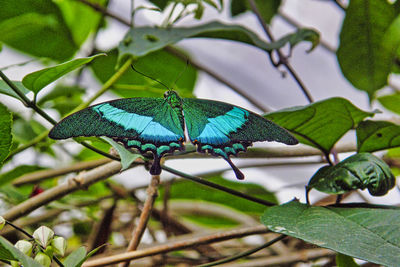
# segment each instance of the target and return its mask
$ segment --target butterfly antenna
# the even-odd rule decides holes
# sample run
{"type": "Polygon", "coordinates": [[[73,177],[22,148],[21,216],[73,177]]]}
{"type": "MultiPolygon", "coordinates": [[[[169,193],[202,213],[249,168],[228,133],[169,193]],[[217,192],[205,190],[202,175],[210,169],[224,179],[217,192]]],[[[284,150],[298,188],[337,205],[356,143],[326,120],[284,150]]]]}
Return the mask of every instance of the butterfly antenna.
{"type": "Polygon", "coordinates": [[[160,84],[166,88],[168,90],[172,90],[169,87],[160,81],[154,78],[139,71],[131,64],[131,67],[133,70],[134,71],[154,81],[160,84]]]}
{"type": "Polygon", "coordinates": [[[180,73],[176,79],[173,84],[173,88],[174,88],[179,79],[180,79],[186,70],[187,70],[190,63],[189,64],[189,60],[186,60],[186,64],[184,68],[180,73]]]}

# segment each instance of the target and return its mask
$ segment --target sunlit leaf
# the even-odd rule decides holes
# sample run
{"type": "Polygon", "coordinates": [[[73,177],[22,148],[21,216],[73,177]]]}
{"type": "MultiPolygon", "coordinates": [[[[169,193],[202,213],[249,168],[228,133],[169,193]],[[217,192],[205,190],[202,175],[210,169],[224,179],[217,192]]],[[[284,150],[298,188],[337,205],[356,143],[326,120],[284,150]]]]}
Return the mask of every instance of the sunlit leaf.
{"type": "Polygon", "coordinates": [[[80,58],[69,61],[55,66],[36,71],[25,76],[22,81],[23,85],[28,89],[32,91],[36,94],[42,89],[49,84],[68,73],[90,62],[94,59],[99,56],[103,56],[106,54],[97,54],[97,55],[85,58],[80,58]]]}
{"type": "Polygon", "coordinates": [[[354,260],[352,257],[339,253],[336,256],[336,263],[337,267],[359,267],[359,266],[354,260]]]}
{"type": "Polygon", "coordinates": [[[400,126],[390,122],[386,121],[374,121],[368,120],[360,123],[356,129],[357,137],[357,147],[359,152],[371,152],[400,146],[400,126]]]}
{"type": "Polygon", "coordinates": [[[367,1],[361,0],[351,0],[346,10],[346,16],[343,22],[340,35],[340,44],[336,54],[342,71],[344,75],[356,88],[366,91],[371,99],[372,99],[376,91],[387,84],[387,79],[391,69],[393,59],[391,56],[393,52],[382,44],[385,33],[395,17],[395,11],[392,5],[388,1],[376,0],[371,0],[367,1]]]}
{"type": "Polygon", "coordinates": [[[347,100],[342,98],[332,98],[324,100],[305,106],[289,108],[266,114],[264,117],[289,130],[300,142],[317,148],[328,154],[335,143],[347,132],[354,127],[365,118],[374,115],[374,113],[360,110],[347,100]]]}
{"type": "Polygon", "coordinates": [[[261,218],[261,222],[265,225],[272,231],[292,236],[321,247],[328,248],[346,255],[361,259],[386,266],[400,266],[400,231],[398,231],[400,224],[400,209],[395,207],[381,206],[372,206],[358,207],[342,205],[344,207],[314,207],[294,201],[282,205],[272,207],[267,209],[261,218]]]}
{"type": "Polygon", "coordinates": [[[400,93],[396,93],[394,94],[381,96],[376,99],[387,109],[395,113],[400,114],[400,104],[399,106],[400,100],[400,93]]]}
{"type": "Polygon", "coordinates": [[[307,186],[307,192],[313,188],[326,193],[333,194],[342,194],[349,191],[359,189],[363,190],[367,188],[370,194],[374,196],[380,196],[384,195],[395,186],[395,178],[390,169],[390,168],[384,161],[369,153],[359,153],[349,157],[333,166],[325,166],[319,169],[312,177],[307,186]]]}
{"type": "Polygon", "coordinates": [[[2,0],[0,11],[0,27],[1,31],[0,40],[6,44],[23,52],[39,57],[45,57],[57,60],[65,60],[72,57],[79,47],[74,42],[70,32],[58,7],[50,0],[2,0]]]}

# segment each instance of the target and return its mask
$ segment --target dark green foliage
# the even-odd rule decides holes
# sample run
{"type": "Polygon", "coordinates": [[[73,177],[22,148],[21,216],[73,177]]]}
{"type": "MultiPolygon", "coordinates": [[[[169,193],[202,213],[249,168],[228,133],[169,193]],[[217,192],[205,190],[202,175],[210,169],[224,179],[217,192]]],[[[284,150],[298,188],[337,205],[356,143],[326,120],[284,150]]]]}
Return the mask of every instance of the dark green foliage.
{"type": "MultiPolygon", "coordinates": [[[[281,3],[281,0],[267,0],[269,1],[261,0],[255,0],[258,9],[261,14],[263,19],[266,23],[270,23],[271,20],[277,12],[281,3]]],[[[232,16],[236,16],[241,14],[245,12],[250,9],[248,1],[238,0],[231,0],[230,8],[231,14],[232,16]]]]}
{"type": "Polygon", "coordinates": [[[400,266],[400,233],[398,229],[400,226],[400,209],[396,207],[384,206],[376,206],[364,205],[360,207],[353,205],[341,205],[341,207],[315,207],[300,203],[296,201],[291,202],[278,206],[272,207],[267,209],[261,218],[262,223],[272,231],[298,238],[321,247],[325,247],[350,256],[386,266],[400,266]]]}
{"type": "Polygon", "coordinates": [[[389,166],[383,161],[370,153],[360,153],[349,157],[334,166],[325,166],[319,169],[310,180],[307,186],[307,193],[314,188],[325,193],[336,194],[342,194],[349,191],[358,189],[362,190],[368,188],[369,194],[376,196],[380,196],[384,195],[395,186],[395,178],[391,171],[389,166]]]}
{"type": "Polygon", "coordinates": [[[12,125],[12,115],[2,103],[0,103],[0,167],[2,166],[3,162],[7,157],[10,151],[10,150],[12,143],[11,129],[12,125]]]}
{"type": "Polygon", "coordinates": [[[360,110],[347,100],[342,98],[329,98],[331,99],[322,100],[306,106],[294,107],[266,114],[264,117],[272,121],[289,130],[300,142],[317,148],[328,154],[336,142],[347,132],[353,128],[365,118],[374,115],[374,113],[360,110]]]}

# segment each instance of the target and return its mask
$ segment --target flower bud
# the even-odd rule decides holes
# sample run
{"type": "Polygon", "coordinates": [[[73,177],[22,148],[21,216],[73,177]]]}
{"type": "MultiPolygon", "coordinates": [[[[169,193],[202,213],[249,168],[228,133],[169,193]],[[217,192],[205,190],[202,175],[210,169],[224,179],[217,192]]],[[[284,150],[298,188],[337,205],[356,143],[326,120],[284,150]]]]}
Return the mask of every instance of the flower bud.
{"type": "Polygon", "coordinates": [[[37,254],[34,259],[35,260],[45,267],[49,267],[51,264],[51,260],[49,256],[42,252],[41,252],[37,253],[37,254]]]}
{"type": "Polygon", "coordinates": [[[54,235],[54,232],[49,228],[45,226],[41,226],[41,227],[34,231],[33,236],[38,243],[44,247],[46,247],[52,239],[54,235]]]}
{"type": "Polygon", "coordinates": [[[24,240],[19,240],[14,246],[19,250],[25,254],[25,255],[30,256],[32,252],[32,247],[33,247],[31,242],[24,240]]]}
{"type": "Polygon", "coordinates": [[[1,216],[0,217],[0,230],[3,228],[6,222],[4,218],[1,216]]]}
{"type": "Polygon", "coordinates": [[[51,242],[52,247],[53,246],[55,253],[61,255],[63,257],[66,250],[67,244],[66,239],[60,236],[56,236],[51,242]]]}

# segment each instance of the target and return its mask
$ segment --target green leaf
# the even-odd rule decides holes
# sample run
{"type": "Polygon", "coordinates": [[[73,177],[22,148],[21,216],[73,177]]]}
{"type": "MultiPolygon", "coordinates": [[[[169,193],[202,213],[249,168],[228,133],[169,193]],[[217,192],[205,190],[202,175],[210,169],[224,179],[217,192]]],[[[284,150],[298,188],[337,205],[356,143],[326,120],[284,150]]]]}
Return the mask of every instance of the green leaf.
{"type": "Polygon", "coordinates": [[[261,218],[261,222],[265,225],[272,231],[292,236],[322,247],[331,249],[344,254],[361,259],[386,266],[400,266],[400,218],[400,210],[395,207],[380,206],[381,208],[367,206],[358,208],[350,207],[314,207],[294,201],[282,205],[273,207],[267,209],[261,218]]]}
{"type": "Polygon", "coordinates": [[[325,166],[319,169],[313,176],[306,187],[308,192],[313,188],[326,193],[333,194],[342,194],[349,191],[359,189],[363,190],[367,188],[370,194],[374,196],[382,196],[395,186],[395,178],[390,169],[390,168],[384,161],[369,153],[359,153],[345,159],[336,165],[332,166],[325,166]]]}
{"type": "Polygon", "coordinates": [[[378,97],[378,101],[387,109],[395,113],[400,114],[400,104],[399,106],[400,100],[400,93],[395,93],[395,94],[380,96],[382,97],[378,97]]]}
{"type": "Polygon", "coordinates": [[[122,167],[121,170],[122,171],[130,167],[133,162],[137,159],[139,158],[143,158],[144,157],[139,154],[135,154],[131,152],[122,145],[114,141],[110,138],[106,137],[102,137],[102,138],[115,148],[120,156],[121,162],[122,167]]]}
{"type": "Polygon", "coordinates": [[[337,267],[359,267],[359,266],[354,260],[352,257],[339,253],[336,256],[336,263],[337,267]]]}
{"type": "Polygon", "coordinates": [[[360,110],[347,100],[342,98],[331,98],[329,99],[320,101],[306,106],[294,107],[266,114],[264,117],[289,130],[300,142],[317,148],[327,154],[338,140],[347,132],[354,127],[365,118],[374,115],[374,113],[360,110]]]}
{"type": "Polygon", "coordinates": [[[10,151],[10,150],[12,143],[11,126],[12,128],[12,115],[3,104],[0,103],[0,167],[2,166],[3,162],[7,157],[10,151]]]}
{"type": "MultiPolygon", "coordinates": [[[[21,99],[18,95],[18,94],[13,91],[4,80],[0,80],[0,94],[4,94],[15,98],[19,100],[21,99]]],[[[25,95],[29,93],[30,91],[26,88],[23,86],[22,82],[16,81],[12,81],[15,86],[25,95]]]]}
{"type": "Polygon", "coordinates": [[[357,139],[357,146],[358,152],[371,152],[400,146],[400,126],[387,121],[372,121],[368,120],[360,123],[356,129],[357,139]]]}
{"type": "MultiPolygon", "coordinates": [[[[255,0],[256,4],[259,11],[265,23],[269,24],[271,20],[277,12],[280,6],[281,2],[281,0],[271,0],[267,1],[263,0],[255,0]]],[[[251,9],[250,8],[248,1],[238,0],[232,0],[230,6],[230,11],[232,16],[236,16],[241,14],[251,9]]]]}
{"type": "Polygon", "coordinates": [[[383,37],[382,43],[383,51],[387,52],[388,54],[388,61],[389,65],[387,66],[387,70],[392,71],[398,71],[398,66],[395,65],[396,57],[397,59],[399,54],[400,38],[400,16],[397,16],[392,22],[386,31],[383,37]]]}
{"type": "Polygon", "coordinates": [[[6,256],[11,258],[3,258],[1,259],[8,260],[15,260],[20,262],[25,267],[42,267],[42,265],[35,261],[31,258],[24,254],[16,248],[7,240],[4,237],[0,236],[0,246],[1,256],[6,256]]]}
{"type": "MultiPolygon", "coordinates": [[[[218,203],[249,214],[259,214],[265,209],[264,205],[259,204],[239,198],[218,190],[211,190],[205,186],[188,181],[183,180],[178,182],[173,183],[170,189],[169,196],[170,199],[174,199],[197,200],[218,203]]],[[[219,176],[207,178],[207,180],[259,198],[275,203],[277,203],[277,200],[273,194],[258,184],[233,181],[225,179],[219,176]]],[[[164,188],[160,188],[160,195],[159,199],[162,200],[164,193],[164,188]]]]}
{"type": "Polygon", "coordinates": [[[391,69],[393,59],[391,56],[392,51],[382,44],[385,33],[395,17],[395,11],[393,6],[386,0],[351,0],[346,10],[346,16],[343,23],[340,35],[340,45],[337,51],[337,57],[342,71],[345,77],[357,88],[367,92],[371,100],[372,100],[376,91],[387,84],[387,79],[391,69]]]}
{"type": "MultiPolygon", "coordinates": [[[[89,34],[97,30],[101,21],[102,17],[101,13],[95,10],[91,7],[78,1],[60,0],[54,0],[55,4],[57,4],[61,11],[64,19],[70,30],[75,43],[81,45],[87,38],[89,34]]],[[[96,1],[91,1],[91,3],[104,7],[106,0],[94,0],[96,1]]]]}
{"type": "Polygon", "coordinates": [[[71,253],[65,260],[63,264],[67,267],[80,267],[86,259],[86,250],[84,247],[80,247],[71,253]]]}
{"type": "Polygon", "coordinates": [[[36,94],[42,89],[49,84],[68,73],[90,62],[97,57],[106,55],[104,54],[98,54],[93,56],[85,58],[80,58],[69,61],[55,66],[43,69],[29,74],[24,77],[22,81],[23,85],[27,88],[32,91],[36,94]]]}
{"type": "Polygon", "coordinates": [[[135,57],[139,57],[173,44],[186,38],[192,38],[199,37],[223,39],[241,42],[252,45],[269,52],[280,48],[288,43],[293,47],[299,42],[298,38],[292,36],[302,36],[306,35],[308,40],[312,39],[314,44],[317,34],[314,30],[306,29],[301,29],[299,33],[290,34],[275,42],[268,43],[262,40],[252,31],[240,25],[229,25],[216,21],[198,26],[188,27],[161,28],[149,27],[136,27],[131,29],[125,36],[123,41],[119,45],[119,60],[123,59],[126,55],[131,55],[135,57]]]}
{"type": "MultiPolygon", "coordinates": [[[[180,58],[164,51],[160,50],[139,58],[134,64],[135,68],[141,72],[160,81],[168,86],[173,86],[176,80],[176,90],[184,97],[193,97],[193,90],[196,82],[197,72],[195,68],[191,65],[187,66],[186,62],[180,58]]],[[[127,70],[122,76],[112,87],[112,91],[118,95],[124,97],[161,97],[167,88],[154,81],[132,70],[127,70]]],[[[99,80],[104,83],[114,74],[117,63],[117,50],[111,50],[106,57],[99,58],[90,65],[99,80]]]]}
{"type": "Polygon", "coordinates": [[[74,41],[59,9],[51,0],[21,0],[17,1],[11,0],[2,0],[0,12],[0,28],[1,30],[0,41],[23,52],[39,57],[46,57],[58,60],[65,60],[73,56],[78,48],[74,41]]]}

